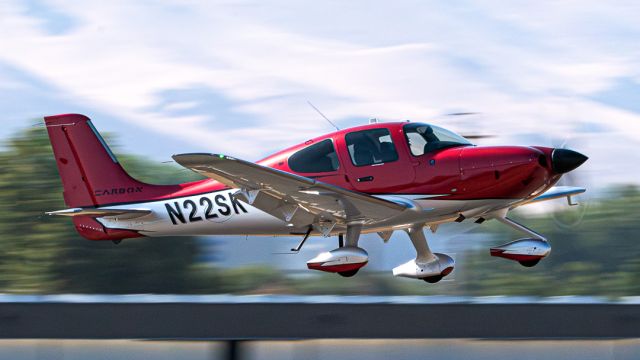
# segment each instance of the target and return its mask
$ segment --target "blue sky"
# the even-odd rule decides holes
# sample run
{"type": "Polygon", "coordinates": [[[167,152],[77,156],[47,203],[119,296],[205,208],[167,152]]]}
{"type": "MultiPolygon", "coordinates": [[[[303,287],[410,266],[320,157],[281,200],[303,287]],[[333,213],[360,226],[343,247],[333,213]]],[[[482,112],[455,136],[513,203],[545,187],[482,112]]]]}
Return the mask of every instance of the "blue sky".
{"type": "Polygon", "coordinates": [[[482,144],[556,145],[566,143],[592,157],[583,170],[585,182],[592,186],[639,181],[640,171],[631,165],[640,163],[640,78],[640,7],[634,2],[564,1],[559,2],[439,1],[168,1],[146,2],[110,1],[2,1],[0,5],[0,107],[3,113],[1,138],[47,114],[79,112],[89,115],[100,130],[116,133],[123,150],[134,152],[158,162],[168,160],[173,153],[193,151],[222,152],[254,161],[282,148],[332,130],[306,103],[310,100],[341,127],[363,124],[369,119],[430,121],[463,133],[486,133],[498,135],[482,144]],[[480,115],[451,118],[442,114],[470,110],[480,115]]]}

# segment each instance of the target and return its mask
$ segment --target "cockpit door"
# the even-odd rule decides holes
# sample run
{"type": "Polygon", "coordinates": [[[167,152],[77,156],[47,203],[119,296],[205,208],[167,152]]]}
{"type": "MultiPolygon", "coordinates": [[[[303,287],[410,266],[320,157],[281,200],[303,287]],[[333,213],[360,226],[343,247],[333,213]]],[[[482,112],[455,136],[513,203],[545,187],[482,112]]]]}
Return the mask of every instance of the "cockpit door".
{"type": "Polygon", "coordinates": [[[408,154],[405,150],[403,134],[400,129],[382,127],[345,133],[339,145],[342,162],[345,166],[346,173],[350,183],[356,191],[381,194],[399,192],[412,184],[415,177],[415,171],[408,154]]]}
{"type": "Polygon", "coordinates": [[[418,191],[426,194],[453,195],[463,190],[459,188],[461,179],[460,166],[460,154],[463,148],[472,145],[466,139],[448,130],[432,125],[421,123],[407,123],[403,128],[409,151],[416,166],[415,183],[419,184],[418,191]]]}

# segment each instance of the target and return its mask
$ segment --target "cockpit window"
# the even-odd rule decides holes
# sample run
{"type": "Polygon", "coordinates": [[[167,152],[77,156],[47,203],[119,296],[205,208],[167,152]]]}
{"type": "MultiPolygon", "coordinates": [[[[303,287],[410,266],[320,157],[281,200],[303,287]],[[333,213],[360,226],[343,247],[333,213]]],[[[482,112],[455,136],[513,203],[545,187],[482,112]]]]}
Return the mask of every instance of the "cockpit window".
{"type": "Polygon", "coordinates": [[[338,157],[331,139],[327,139],[311,145],[295,153],[289,157],[288,162],[289,166],[293,171],[301,173],[306,173],[329,172],[338,170],[339,166],[338,157]]]}
{"type": "Polygon", "coordinates": [[[346,134],[345,139],[352,162],[355,166],[364,166],[395,161],[399,158],[392,140],[388,129],[384,128],[375,129],[353,132],[346,134]]]}
{"type": "Polygon", "coordinates": [[[418,156],[437,150],[450,147],[473,145],[463,137],[445,129],[432,125],[421,123],[409,123],[403,127],[411,152],[414,156],[418,156]]]}

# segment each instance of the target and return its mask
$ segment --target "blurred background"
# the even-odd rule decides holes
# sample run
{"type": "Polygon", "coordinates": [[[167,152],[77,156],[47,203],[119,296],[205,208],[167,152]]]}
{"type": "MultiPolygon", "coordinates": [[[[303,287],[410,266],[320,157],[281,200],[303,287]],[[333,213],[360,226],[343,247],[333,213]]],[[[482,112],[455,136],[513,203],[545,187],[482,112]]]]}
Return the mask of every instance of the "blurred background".
{"type": "Polygon", "coordinates": [[[537,295],[597,295],[610,297],[640,295],[640,252],[634,235],[638,232],[640,155],[640,49],[639,7],[633,2],[553,2],[504,4],[500,2],[293,2],[125,2],[9,1],[0,2],[0,108],[2,112],[0,159],[0,291],[16,293],[214,293],[537,295]],[[373,234],[362,241],[371,254],[371,264],[353,280],[307,271],[304,262],[319,252],[335,247],[335,239],[312,238],[298,255],[283,255],[300,239],[237,237],[203,238],[162,238],[125,241],[119,246],[80,239],[67,219],[43,217],[43,212],[64,208],[61,188],[41,116],[73,112],[88,114],[118,153],[126,169],[145,182],[168,183],[193,179],[195,175],[167,161],[173,153],[195,151],[224,153],[254,161],[283,148],[333,130],[306,102],[311,101],[341,128],[367,123],[368,119],[429,121],[466,135],[492,135],[477,144],[519,144],[573,147],[591,159],[564,183],[588,187],[579,207],[568,207],[564,201],[530,207],[516,213],[523,222],[551,239],[554,254],[532,270],[488,255],[488,248],[517,236],[498,224],[444,226],[431,241],[437,251],[453,253],[458,263],[454,279],[435,285],[391,277],[390,269],[411,257],[413,250],[405,234],[396,234],[386,246],[373,234]]]}
{"type": "Polygon", "coordinates": [[[358,295],[551,296],[576,295],[609,298],[640,296],[640,252],[636,236],[640,229],[640,151],[640,7],[637,2],[564,1],[560,2],[436,1],[179,1],[135,2],[124,1],[0,0],[0,247],[0,292],[18,294],[88,293],[93,294],[329,294],[358,295]],[[299,238],[242,237],[160,238],[127,240],[117,246],[109,242],[90,242],[79,237],[68,220],[43,216],[44,211],[64,209],[61,186],[42,120],[43,115],[77,112],[90,116],[127,170],[144,182],[171,183],[193,179],[197,176],[168,161],[174,152],[219,152],[252,161],[334,129],[306,103],[310,101],[341,128],[367,123],[370,118],[386,121],[408,120],[430,122],[466,135],[491,135],[476,141],[479,145],[511,144],[568,147],[590,156],[590,160],[563,183],[589,188],[578,207],[568,207],[564,200],[519,210],[513,216],[547,237],[554,248],[551,256],[532,269],[489,256],[489,247],[514,239],[518,236],[494,221],[478,225],[448,224],[431,237],[432,249],[454,255],[458,265],[451,280],[433,284],[393,277],[390,269],[414,255],[406,234],[396,234],[386,246],[376,235],[364,236],[362,244],[370,253],[370,264],[351,279],[306,270],[305,260],[335,247],[335,239],[311,238],[298,255],[284,254],[299,238]]]}

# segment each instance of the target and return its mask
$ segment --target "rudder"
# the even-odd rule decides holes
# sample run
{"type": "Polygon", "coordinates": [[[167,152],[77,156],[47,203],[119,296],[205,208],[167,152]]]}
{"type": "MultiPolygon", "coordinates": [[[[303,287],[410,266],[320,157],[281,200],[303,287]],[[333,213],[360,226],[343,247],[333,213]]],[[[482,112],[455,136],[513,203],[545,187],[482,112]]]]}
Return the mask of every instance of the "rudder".
{"type": "Polygon", "coordinates": [[[125,171],[95,128],[88,117],[78,114],[64,114],[44,117],[45,122],[64,189],[64,200],[68,207],[94,207],[111,204],[141,201],[168,194],[181,189],[179,185],[153,185],[144,183],[134,179],[125,171]]]}

